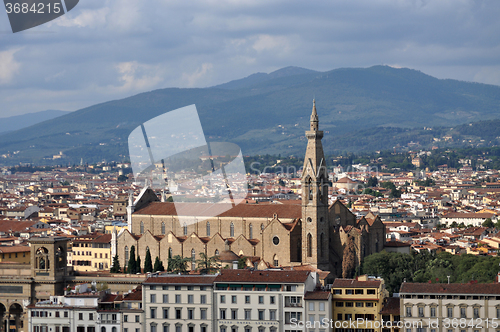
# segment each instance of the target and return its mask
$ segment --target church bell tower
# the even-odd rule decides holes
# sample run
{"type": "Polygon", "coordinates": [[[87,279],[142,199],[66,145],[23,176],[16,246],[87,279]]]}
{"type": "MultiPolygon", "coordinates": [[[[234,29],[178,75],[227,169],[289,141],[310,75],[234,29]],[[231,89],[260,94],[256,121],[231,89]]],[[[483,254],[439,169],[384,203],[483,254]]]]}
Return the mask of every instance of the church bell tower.
{"type": "Polygon", "coordinates": [[[310,130],[305,132],[308,142],[305,156],[301,182],[302,188],[302,263],[311,265],[320,269],[328,270],[329,266],[328,201],[328,178],[323,149],[321,141],[323,137],[323,131],[318,131],[318,117],[315,102],[313,99],[313,107],[310,119],[310,130]]]}

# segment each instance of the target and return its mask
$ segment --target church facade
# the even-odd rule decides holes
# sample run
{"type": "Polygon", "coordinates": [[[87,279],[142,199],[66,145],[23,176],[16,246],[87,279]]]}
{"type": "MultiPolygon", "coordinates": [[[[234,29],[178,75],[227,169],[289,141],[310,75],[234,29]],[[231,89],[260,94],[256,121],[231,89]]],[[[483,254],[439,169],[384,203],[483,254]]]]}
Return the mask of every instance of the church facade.
{"type": "Polygon", "coordinates": [[[329,206],[328,199],[328,176],[322,144],[323,132],[319,130],[319,120],[314,102],[310,122],[310,130],[306,131],[307,145],[301,182],[302,190],[302,199],[300,203],[285,202],[274,204],[248,204],[242,203],[212,218],[213,204],[161,202],[152,190],[145,188],[136,200],[129,199],[128,208],[128,230],[124,230],[117,236],[116,245],[121,266],[126,266],[129,258],[131,246],[135,246],[136,251],[143,262],[148,249],[154,261],[157,256],[167,265],[168,257],[180,256],[191,258],[190,268],[195,270],[201,252],[209,256],[216,256],[228,250],[239,256],[251,257],[262,262],[271,267],[284,267],[306,265],[325,271],[330,271],[333,277],[342,276],[342,263],[344,249],[349,241],[353,241],[356,254],[356,264],[360,264],[364,257],[383,249],[385,241],[385,227],[378,216],[370,215],[359,219],[345,206],[338,200],[329,206]],[[175,206],[179,204],[191,204],[181,209],[190,211],[189,224],[181,224],[177,216],[175,206]]]}

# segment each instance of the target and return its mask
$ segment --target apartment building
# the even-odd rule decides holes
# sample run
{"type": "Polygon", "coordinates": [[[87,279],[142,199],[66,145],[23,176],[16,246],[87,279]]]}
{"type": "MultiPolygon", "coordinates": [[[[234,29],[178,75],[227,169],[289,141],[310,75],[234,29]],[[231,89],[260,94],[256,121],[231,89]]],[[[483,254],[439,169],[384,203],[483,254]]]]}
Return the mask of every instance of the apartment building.
{"type": "Polygon", "coordinates": [[[315,303],[311,307],[311,314],[319,316],[328,316],[330,294],[320,294],[315,292],[318,282],[316,273],[305,271],[281,271],[223,270],[219,275],[170,275],[152,276],[143,283],[144,320],[145,332],[292,332],[302,330],[299,326],[305,322],[307,302],[304,295],[309,294],[310,301],[315,303]]]}
{"type": "Polygon", "coordinates": [[[332,302],[332,292],[324,290],[326,291],[319,291],[307,292],[304,297],[306,312],[306,318],[309,323],[311,327],[307,328],[309,332],[331,332],[333,329],[331,324],[332,302]]]}
{"type": "Polygon", "coordinates": [[[142,286],[138,286],[137,288],[133,290],[123,294],[122,299],[120,306],[120,310],[122,313],[122,332],[144,332],[142,321],[144,320],[143,315],[144,313],[142,300],[142,286]]]}
{"type": "Polygon", "coordinates": [[[383,279],[370,277],[364,275],[354,279],[335,279],[331,288],[333,305],[332,316],[334,323],[335,331],[342,332],[347,332],[353,329],[365,332],[381,332],[381,317],[380,313],[384,300],[388,296],[388,292],[385,288],[383,279]]]}
{"type": "Polygon", "coordinates": [[[144,321],[144,331],[151,332],[213,332],[215,319],[213,315],[213,286],[216,275],[163,275],[150,277],[144,281],[142,291],[142,298],[144,309],[143,317],[144,321]]]}
{"type": "Polygon", "coordinates": [[[460,284],[426,283],[403,283],[400,290],[400,303],[402,316],[404,323],[404,332],[452,332],[456,331],[465,332],[500,332],[500,283],[481,284],[477,283],[460,284]]]}
{"type": "Polygon", "coordinates": [[[110,270],[112,261],[111,252],[111,234],[105,234],[95,233],[78,237],[73,240],[71,255],[68,259],[71,263],[75,271],[95,271],[110,270]]]}

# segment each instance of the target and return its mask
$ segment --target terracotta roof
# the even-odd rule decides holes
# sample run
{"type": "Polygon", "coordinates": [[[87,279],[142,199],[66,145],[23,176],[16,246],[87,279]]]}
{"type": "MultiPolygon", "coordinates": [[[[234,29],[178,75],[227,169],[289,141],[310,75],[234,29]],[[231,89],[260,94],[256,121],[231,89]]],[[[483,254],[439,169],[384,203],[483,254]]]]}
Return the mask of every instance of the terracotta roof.
{"type": "Polygon", "coordinates": [[[462,284],[454,283],[450,284],[438,283],[431,284],[427,283],[403,283],[401,287],[400,293],[427,293],[434,294],[438,293],[457,294],[500,294],[500,283],[472,283],[462,284]]]}
{"type": "Polygon", "coordinates": [[[360,280],[350,279],[342,279],[338,278],[334,280],[332,287],[335,288],[348,288],[346,287],[355,288],[377,288],[380,286],[381,282],[380,280],[358,281],[360,280]]]}
{"type": "Polygon", "coordinates": [[[28,252],[31,250],[29,246],[0,246],[0,253],[13,253],[24,252],[28,252]]]}
{"type": "Polygon", "coordinates": [[[22,221],[4,220],[0,220],[0,232],[10,233],[11,232],[22,232],[31,227],[37,223],[37,221],[22,221]]]}
{"type": "Polygon", "coordinates": [[[151,277],[145,280],[142,284],[191,284],[212,285],[216,277],[215,275],[172,275],[164,274],[157,277],[151,277]]]}
{"type": "Polygon", "coordinates": [[[328,300],[331,294],[331,292],[327,291],[316,291],[312,292],[307,292],[304,297],[304,300],[328,300]]]}
{"type": "Polygon", "coordinates": [[[237,261],[240,257],[233,252],[229,250],[223,250],[218,257],[220,261],[237,261]]]}
{"type": "Polygon", "coordinates": [[[380,310],[380,314],[387,315],[400,315],[400,298],[392,297],[388,297],[384,303],[381,312],[380,310]]]}
{"type": "Polygon", "coordinates": [[[160,202],[152,202],[142,209],[138,210],[133,214],[152,215],[177,215],[175,205],[179,206],[184,211],[189,211],[189,216],[205,216],[210,217],[214,216],[227,217],[235,217],[246,218],[257,217],[272,218],[275,213],[278,215],[278,218],[293,219],[301,217],[301,205],[289,204],[291,205],[273,204],[240,204],[231,208],[231,204],[221,203],[214,204],[208,203],[182,203],[160,202]]]}
{"type": "Polygon", "coordinates": [[[305,282],[309,275],[309,271],[266,271],[238,270],[222,270],[220,276],[219,274],[214,282],[235,282],[268,283],[300,283],[305,282]]]}
{"type": "Polygon", "coordinates": [[[126,301],[142,301],[142,286],[138,286],[138,287],[134,289],[131,293],[124,293],[123,296],[123,300],[126,301]]]}

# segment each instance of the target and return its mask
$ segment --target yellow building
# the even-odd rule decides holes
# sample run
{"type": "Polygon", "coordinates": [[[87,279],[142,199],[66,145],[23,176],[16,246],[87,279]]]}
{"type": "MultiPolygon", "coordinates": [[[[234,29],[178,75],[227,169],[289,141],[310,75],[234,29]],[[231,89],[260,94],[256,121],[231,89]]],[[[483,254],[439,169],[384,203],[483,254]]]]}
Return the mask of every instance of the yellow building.
{"type": "Polygon", "coordinates": [[[110,270],[112,260],[111,253],[111,234],[94,233],[78,237],[73,240],[72,247],[71,264],[75,271],[95,271],[110,270]]]}
{"type": "Polygon", "coordinates": [[[382,330],[381,325],[381,317],[380,313],[384,300],[388,295],[383,279],[375,278],[370,278],[366,274],[355,279],[342,279],[338,278],[334,281],[331,289],[332,293],[332,318],[334,321],[335,331],[344,332],[354,329],[359,332],[379,332],[382,330]]]}
{"type": "Polygon", "coordinates": [[[17,263],[30,264],[30,247],[25,245],[19,245],[17,246],[0,246],[0,262],[13,262],[17,263]]]}

